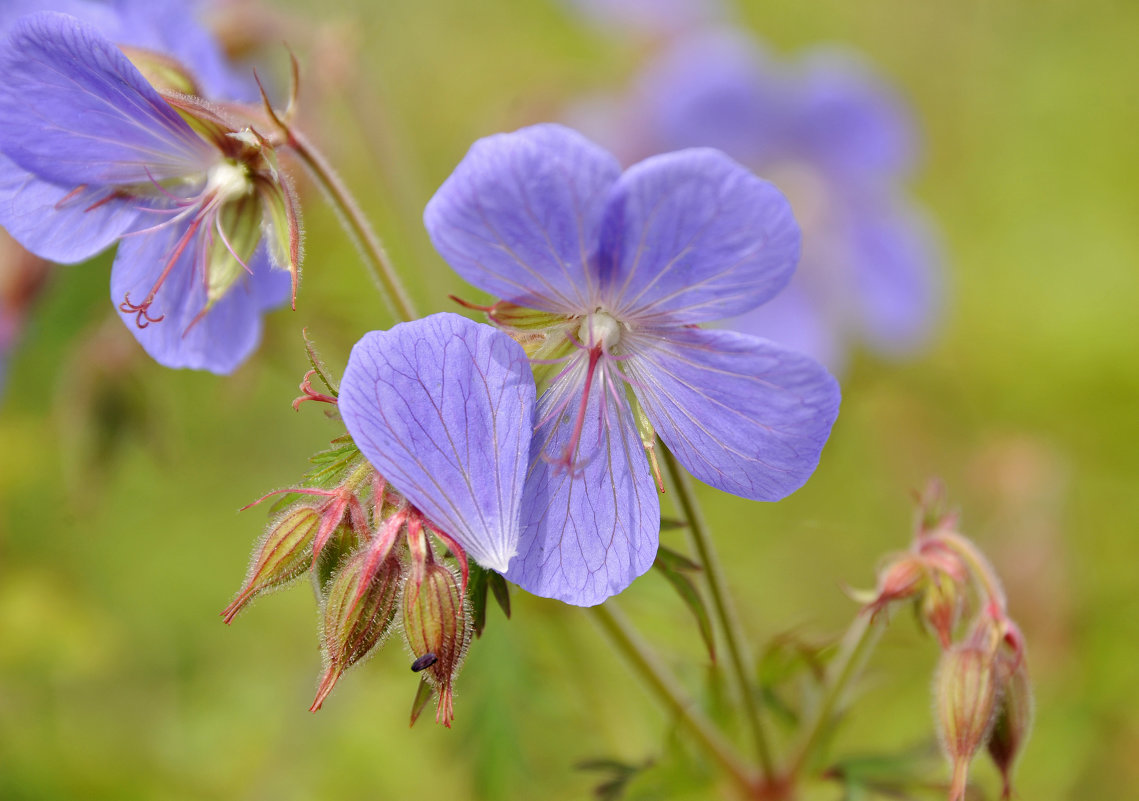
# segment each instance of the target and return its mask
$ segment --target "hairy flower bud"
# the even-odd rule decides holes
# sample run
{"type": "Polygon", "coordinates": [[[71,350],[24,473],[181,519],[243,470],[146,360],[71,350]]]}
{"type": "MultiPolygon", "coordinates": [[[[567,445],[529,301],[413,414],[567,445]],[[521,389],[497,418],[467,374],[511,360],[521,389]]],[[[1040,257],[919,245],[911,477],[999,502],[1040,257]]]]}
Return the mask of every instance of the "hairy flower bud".
{"type": "Polygon", "coordinates": [[[369,565],[369,553],[365,550],[352,555],[344,562],[330,583],[323,610],[322,641],[326,669],[310,711],[317,711],[343,672],[369,654],[390,630],[395,614],[402,567],[398,559],[391,555],[373,570],[369,565]]]}
{"type": "Polygon", "coordinates": [[[449,568],[437,563],[426,563],[420,580],[411,579],[405,583],[403,598],[404,633],[417,665],[424,664],[423,671],[435,686],[438,694],[437,722],[449,727],[453,718],[452,683],[461,665],[470,637],[471,628],[458,577],[449,568]],[[436,658],[428,664],[426,658],[429,654],[436,658]]]}
{"type": "Polygon", "coordinates": [[[920,590],[927,577],[927,571],[921,560],[916,555],[906,554],[892,560],[879,573],[877,587],[869,607],[877,612],[893,601],[902,600],[912,597],[920,590]]]}
{"type": "Polygon", "coordinates": [[[280,587],[306,572],[312,564],[312,547],[316,533],[320,526],[321,516],[318,510],[310,506],[293,506],[271,524],[255,549],[243,588],[235,600],[221,613],[226,623],[230,623],[252,598],[266,591],[280,587]]]}
{"type": "Polygon", "coordinates": [[[998,685],[994,651],[977,637],[971,637],[964,642],[959,643],[944,652],[934,682],[935,707],[937,713],[941,743],[952,765],[953,774],[949,801],[961,801],[964,797],[969,765],[974,755],[986,739],[996,711],[998,696],[998,685]]]}
{"type": "Polygon", "coordinates": [[[1015,762],[1023,748],[1031,729],[1033,713],[1033,698],[1025,660],[1021,658],[1014,660],[1003,660],[997,671],[1003,675],[1003,687],[992,730],[987,746],[988,752],[1002,774],[1003,786],[1002,799],[1010,799],[1012,795],[1011,775],[1015,762]]]}
{"type": "Polygon", "coordinates": [[[921,601],[920,613],[923,619],[937,634],[942,648],[947,649],[951,646],[953,632],[960,618],[964,600],[961,589],[951,576],[938,570],[933,570],[921,601]]]}

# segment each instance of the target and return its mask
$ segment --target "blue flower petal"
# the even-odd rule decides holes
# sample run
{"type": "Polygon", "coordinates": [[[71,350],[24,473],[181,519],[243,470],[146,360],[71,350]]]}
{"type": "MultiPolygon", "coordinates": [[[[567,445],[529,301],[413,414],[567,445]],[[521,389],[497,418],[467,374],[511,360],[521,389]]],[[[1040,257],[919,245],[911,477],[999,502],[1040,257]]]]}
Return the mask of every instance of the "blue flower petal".
{"type": "Polygon", "coordinates": [[[102,251],[138,222],[140,215],[136,202],[126,199],[105,201],[108,191],[104,188],[90,188],[76,192],[38,179],[0,153],[0,225],[28,250],[44,259],[64,263],[73,263],[83,261],[102,251]]]}
{"type": "Polygon", "coordinates": [[[914,161],[918,138],[910,110],[895,90],[875,72],[858,52],[840,48],[817,48],[804,59],[788,85],[787,92],[793,99],[786,122],[787,149],[798,151],[804,159],[837,175],[881,178],[897,176],[907,171],[914,161]]]}
{"type": "Polygon", "coordinates": [[[367,334],[354,346],[340,386],[339,409],[356,444],[374,467],[434,523],[456,540],[481,566],[505,573],[518,544],[521,495],[530,444],[535,388],[526,355],[520,346],[503,333],[454,314],[436,314],[427,318],[367,334]]]}
{"type": "Polygon", "coordinates": [[[632,356],[625,363],[633,389],[657,433],[679,461],[692,475],[719,489],[753,500],[776,501],[802,486],[814,470],[838,412],[840,397],[838,384],[821,365],[808,358],[767,341],[729,331],[679,329],[664,336],[643,335],[628,344],[632,356]]]}
{"type": "Polygon", "coordinates": [[[566,410],[538,426],[531,448],[531,466],[524,495],[523,527],[518,556],[511,564],[506,578],[532,593],[581,606],[593,606],[618,593],[650,568],[657,552],[660,522],[659,497],[621,386],[617,399],[594,384],[571,474],[565,467],[549,461],[565,451],[574,427],[581,383],[571,380],[545,393],[539,404],[539,421],[568,400],[566,410]],[[603,402],[606,418],[601,418],[603,402]]]}
{"type": "Polygon", "coordinates": [[[667,151],[691,147],[713,147],[744,163],[757,165],[783,145],[784,100],[777,79],[778,71],[751,37],[737,29],[713,29],[681,38],[650,65],[636,84],[636,101],[642,109],[640,123],[647,117],[653,138],[652,151],[667,151]]]}
{"type": "Polygon", "coordinates": [[[173,108],[162,99],[117,47],[101,36],[94,28],[68,15],[44,13],[23,18],[14,24],[9,38],[0,48],[0,149],[18,165],[41,178],[63,186],[140,184],[202,174],[218,157],[217,152],[188,126],[173,108]]]}
{"type": "Polygon", "coordinates": [[[547,124],[479,139],[426,206],[424,221],[436,249],[464,279],[489,293],[518,304],[547,311],[588,312],[594,300],[590,264],[596,252],[600,222],[607,193],[620,174],[620,167],[611,155],[568,128],[547,124]]]}
{"type": "MultiPolygon", "coordinates": [[[[163,317],[140,328],[136,313],[119,311],[124,322],[149,355],[165,367],[205,370],[220,374],[228,374],[238,367],[255,349],[262,334],[263,282],[274,286],[279,279],[269,274],[272,269],[263,244],[248,263],[254,274],[238,281],[205,315],[198,319],[206,300],[206,288],[200,260],[204,236],[190,240],[163,282],[149,311],[150,318],[163,317]]],[[[185,223],[137,235],[126,236],[120,243],[111,274],[111,298],[117,308],[128,295],[132,303],[139,304],[146,298],[168,264],[187,228],[185,223]]]]}
{"type": "Polygon", "coordinates": [[[649,158],[627,170],[613,189],[602,227],[600,266],[605,306],[619,318],[629,321],[665,317],[688,325],[743,313],[775,295],[789,281],[799,256],[800,233],[786,198],[775,188],[716,150],[694,149],[649,158]]]}

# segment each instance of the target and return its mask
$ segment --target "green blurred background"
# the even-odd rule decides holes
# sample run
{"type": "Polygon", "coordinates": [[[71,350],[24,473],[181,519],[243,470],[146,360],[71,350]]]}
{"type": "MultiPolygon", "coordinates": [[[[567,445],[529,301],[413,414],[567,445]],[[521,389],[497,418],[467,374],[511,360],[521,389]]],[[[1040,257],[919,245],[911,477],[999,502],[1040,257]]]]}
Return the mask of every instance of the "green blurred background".
{"type": "MultiPolygon", "coordinates": [[[[582,613],[517,591],[509,624],[495,609],[458,682],[455,729],[406,722],[416,683],[398,642],[346,677],[318,715],[307,712],[320,666],[314,598],[306,584],[261,601],[227,629],[216,615],[236,590],[266,514],[237,508],[300,477],[307,456],[340,431],[314,408],[290,409],[305,363],[299,331],[307,325],[336,370],[359,335],[392,322],[325,204],[310,191],[305,208],[308,247],[298,311],[271,315],[260,355],[231,378],[165,370],[143,358],[106,302],[110,258],[56,272],[14,358],[0,413],[0,799],[584,799],[599,779],[573,765],[594,757],[666,763],[636,791],[641,798],[711,797],[696,771],[677,770],[673,728],[582,613]]],[[[744,620],[756,646],[789,629],[819,641],[842,630],[856,609],[842,585],[869,586],[879,557],[909,542],[912,491],[939,475],[963,510],[963,530],[992,555],[1028,641],[1037,702],[1036,728],[1017,774],[1023,799],[1126,798],[1139,786],[1139,595],[1133,575],[1139,559],[1139,193],[1139,4],[1122,0],[965,0],[954,2],[805,0],[741,5],[741,20],[780,53],[827,41],[859,47],[911,100],[926,131],[925,163],[914,190],[942,229],[948,272],[944,326],[926,355],[891,366],[859,356],[844,376],[844,407],[818,471],[805,488],[780,504],[758,505],[701,488],[744,620]]],[[[476,300],[433,252],[419,221],[423,205],[477,136],[552,117],[573,96],[627,82],[644,56],[644,45],[597,31],[551,0],[326,0],[319,5],[298,0],[276,7],[287,19],[257,32],[289,41],[305,65],[306,124],[356,191],[425,311],[449,309],[448,291],[476,300]]],[[[870,663],[858,706],[835,743],[835,753],[871,753],[928,744],[932,739],[929,687],[938,647],[899,615],[870,663]]],[[[696,694],[704,691],[707,668],[690,618],[660,577],[649,574],[619,599],[696,694]]],[[[980,763],[974,774],[990,799],[999,787],[994,770],[980,763]]],[[[837,788],[823,785],[809,797],[838,798],[837,788]]]]}

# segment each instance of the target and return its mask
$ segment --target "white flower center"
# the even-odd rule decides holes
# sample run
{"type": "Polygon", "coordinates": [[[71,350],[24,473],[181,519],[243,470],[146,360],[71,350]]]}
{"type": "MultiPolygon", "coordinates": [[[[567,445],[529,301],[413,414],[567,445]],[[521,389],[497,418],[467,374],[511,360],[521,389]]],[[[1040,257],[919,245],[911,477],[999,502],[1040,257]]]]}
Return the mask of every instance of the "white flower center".
{"type": "Polygon", "coordinates": [[[579,329],[578,337],[582,344],[591,349],[599,345],[606,351],[611,351],[621,338],[621,325],[615,318],[603,311],[597,311],[584,317],[579,329]]]}
{"type": "Polygon", "coordinates": [[[207,193],[215,195],[222,203],[239,198],[249,193],[254,188],[246,167],[227,160],[217,164],[210,169],[207,175],[207,193]]]}

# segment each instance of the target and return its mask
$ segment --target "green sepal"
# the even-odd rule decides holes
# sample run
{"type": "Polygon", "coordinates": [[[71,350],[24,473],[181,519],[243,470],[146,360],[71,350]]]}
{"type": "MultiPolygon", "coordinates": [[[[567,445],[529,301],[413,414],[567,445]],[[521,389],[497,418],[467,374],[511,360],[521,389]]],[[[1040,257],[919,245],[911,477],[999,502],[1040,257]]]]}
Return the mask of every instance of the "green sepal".
{"type": "Polygon", "coordinates": [[[272,264],[276,267],[287,270],[292,278],[292,304],[294,309],[299,278],[301,255],[301,236],[299,214],[291,186],[286,183],[284,177],[278,174],[278,179],[257,181],[257,188],[263,210],[263,216],[272,264]]]}
{"type": "Polygon", "coordinates": [[[489,571],[487,575],[487,583],[496,601],[508,620],[511,616],[511,607],[508,584],[502,576],[496,572],[489,571]]]}
{"type": "Polygon", "coordinates": [[[132,64],[143,76],[150,85],[161,92],[172,92],[199,97],[202,93],[189,70],[179,62],[167,55],[144,48],[120,45],[119,48],[132,64]]]}
{"type": "Polygon", "coordinates": [[[480,638],[485,626],[486,620],[488,593],[487,578],[488,572],[476,563],[472,561],[469,566],[469,573],[467,589],[467,597],[470,609],[473,633],[480,638]]]}
{"type": "Polygon", "coordinates": [[[425,676],[420,681],[413,702],[411,710],[409,727],[413,727],[421,714],[431,700],[433,695],[433,691],[432,686],[425,676]]]}
{"type": "Polygon", "coordinates": [[[210,308],[247,274],[248,265],[261,238],[261,216],[260,203],[255,195],[245,195],[226,202],[218,212],[218,225],[220,231],[213,231],[207,261],[207,294],[206,309],[210,308]]]}
{"type": "Polygon", "coordinates": [[[695,617],[701,637],[707,649],[712,662],[716,661],[715,639],[710,615],[702,597],[687,573],[698,571],[702,568],[696,563],[679,553],[662,545],[658,549],[654,565],[664,576],[676,591],[695,617]]]}

